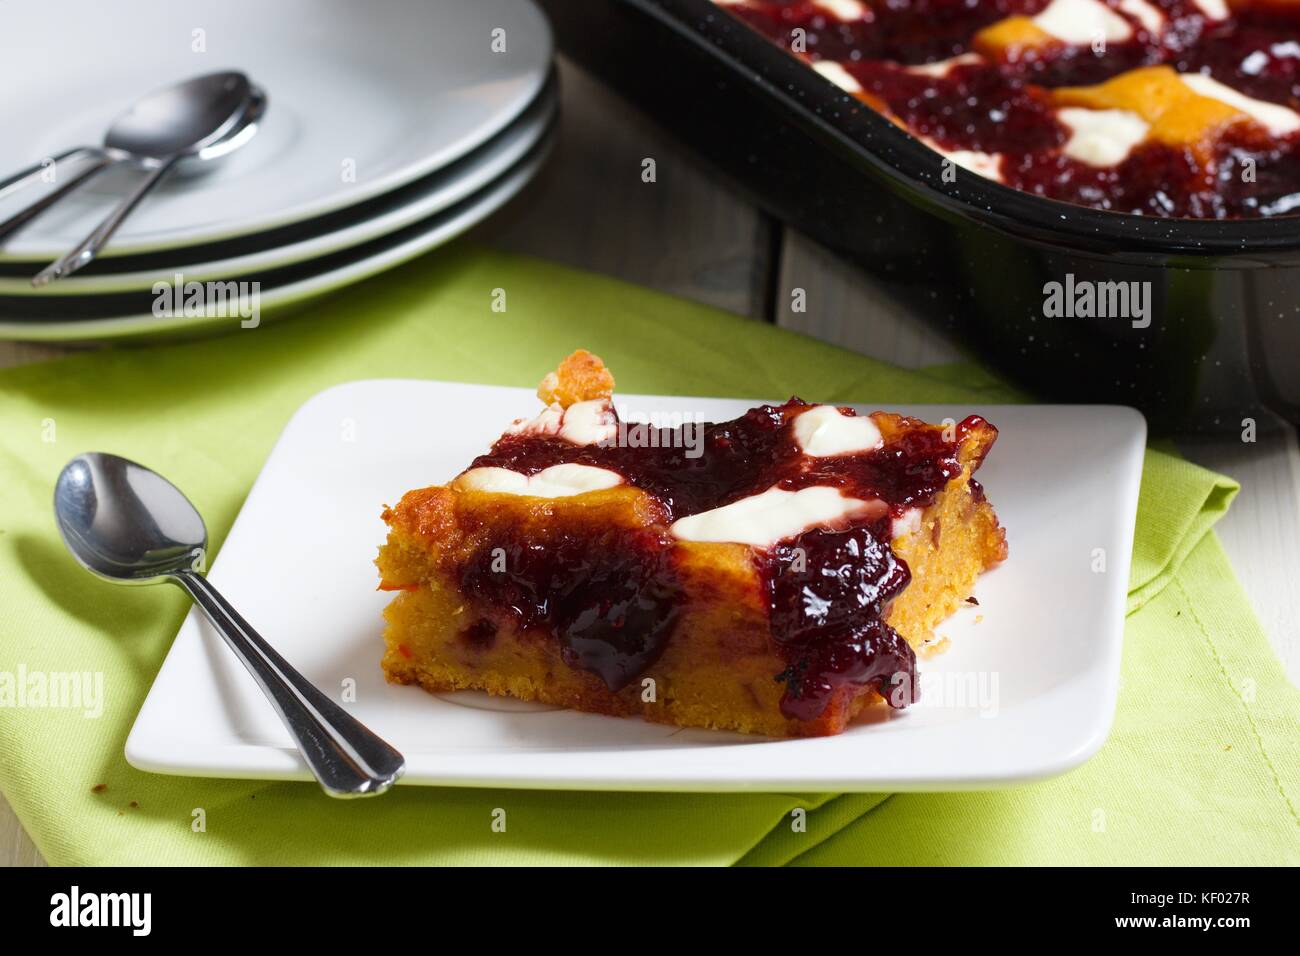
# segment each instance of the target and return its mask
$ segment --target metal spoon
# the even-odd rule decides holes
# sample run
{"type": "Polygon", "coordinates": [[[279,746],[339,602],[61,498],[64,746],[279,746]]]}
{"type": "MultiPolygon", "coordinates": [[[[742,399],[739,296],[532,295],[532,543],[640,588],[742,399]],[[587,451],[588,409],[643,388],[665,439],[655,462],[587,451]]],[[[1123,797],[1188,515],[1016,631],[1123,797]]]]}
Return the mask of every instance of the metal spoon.
{"type": "Polygon", "coordinates": [[[40,287],[80,269],[92,261],[134,208],[175,165],[184,160],[213,160],[244,144],[250,138],[265,107],[265,96],[252,88],[245,74],[232,72],[201,77],[171,89],[170,96],[156,96],[149,102],[149,111],[138,106],[114,125],[123,146],[149,172],[130,194],[78,246],[32,278],[32,287],[40,287]]]}
{"type": "MultiPolygon", "coordinates": [[[[225,113],[228,120],[244,108],[253,93],[247,79],[241,74],[228,72],[199,77],[151,93],[122,114],[110,125],[103,147],[80,146],[63,152],[52,158],[55,163],[83,153],[95,161],[58,189],[0,223],[0,238],[7,237],[100,171],[120,163],[148,161],[147,152],[137,153],[138,149],[151,150],[158,144],[158,137],[147,134],[162,116],[183,111],[189,116],[194,110],[184,104],[199,98],[222,100],[216,111],[225,113]]],[[[17,173],[0,185],[0,197],[35,181],[50,160],[45,160],[17,173]]],[[[192,142],[197,134],[191,129],[181,133],[173,143],[187,139],[192,142]]],[[[182,148],[190,144],[181,141],[182,148]]]]}
{"type": "MultiPolygon", "coordinates": [[[[59,154],[59,160],[84,152],[92,157],[92,164],[51,193],[0,223],[0,241],[13,233],[101,171],[115,165],[134,163],[148,170],[148,175],[119,206],[75,249],[33,278],[33,286],[40,286],[87,265],[135,206],[179,161],[192,159],[211,160],[243,145],[253,133],[265,107],[265,98],[241,72],[223,72],[197,77],[147,95],[111,124],[102,148],[82,147],[59,154]]],[[[40,162],[0,183],[0,196],[37,178],[44,167],[40,162]]]]}
{"type": "Polygon", "coordinates": [[[206,558],[206,531],[202,518],[183,493],[161,476],[143,466],[109,453],[85,453],[68,462],[56,482],[54,501],[56,520],[65,543],[82,567],[102,578],[119,584],[142,585],[170,581],[183,587],[260,685],[299,748],[310,769],[327,793],[337,798],[381,794],[404,772],[403,756],[341,708],[299,674],[234,610],[203,576],[206,558]]]}

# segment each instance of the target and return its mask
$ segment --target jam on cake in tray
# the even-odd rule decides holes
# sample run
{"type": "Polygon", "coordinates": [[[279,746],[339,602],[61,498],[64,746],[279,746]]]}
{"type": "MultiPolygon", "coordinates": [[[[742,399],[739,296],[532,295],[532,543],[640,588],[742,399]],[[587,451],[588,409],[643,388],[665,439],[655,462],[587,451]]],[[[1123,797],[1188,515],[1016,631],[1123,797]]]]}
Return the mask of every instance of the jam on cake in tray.
{"type": "Polygon", "coordinates": [[[791,399],[782,405],[756,407],[734,421],[664,428],[620,422],[612,402],[613,378],[597,357],[579,350],[544,380],[538,394],[546,407],[535,419],[518,421],[451,483],[411,491],[383,515],[391,530],[377,560],[383,590],[399,592],[387,609],[385,672],[391,682],[417,684],[432,692],[472,689],[609,715],[635,715],[663,723],[782,736],[836,735],[866,706],[902,708],[915,699],[916,648],[931,640],[935,627],[966,601],[979,574],[1006,558],[1005,535],[974,474],[997,437],[996,428],[978,416],[938,425],[884,412],[859,417],[852,410],[791,399]]]}
{"type": "Polygon", "coordinates": [[[734,15],[815,68],[847,92],[899,124],[953,163],[1026,192],[1099,209],[1161,216],[1211,219],[1272,216],[1300,212],[1300,1],[1288,0],[714,0],[734,15]]]}

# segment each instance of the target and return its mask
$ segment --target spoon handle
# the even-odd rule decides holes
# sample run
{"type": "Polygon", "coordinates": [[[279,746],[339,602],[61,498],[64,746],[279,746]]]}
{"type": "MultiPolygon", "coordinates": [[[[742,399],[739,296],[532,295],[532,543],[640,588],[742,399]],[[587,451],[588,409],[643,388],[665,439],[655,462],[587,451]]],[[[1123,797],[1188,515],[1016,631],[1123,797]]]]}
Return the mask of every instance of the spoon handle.
{"type": "Polygon", "coordinates": [[[119,157],[100,152],[96,156],[94,162],[51,192],[31,203],[0,223],[0,242],[2,242],[33,219],[61,200],[90,178],[109,166],[121,161],[119,157]]]}
{"type": "Polygon", "coordinates": [[[339,797],[367,796],[382,793],[401,775],[406,764],[402,755],[340,707],[293,669],[239,614],[202,575],[192,571],[174,573],[173,578],[184,587],[266,693],[299,748],[309,767],[328,795],[339,797]]]}
{"type": "Polygon", "coordinates": [[[38,179],[47,168],[69,158],[82,153],[99,153],[97,148],[85,146],[78,146],[49,157],[13,174],[0,182],[0,199],[18,191],[38,179]]]}
{"type": "Polygon", "coordinates": [[[32,287],[41,287],[55,280],[74,273],[95,259],[98,253],[137,205],[176,164],[178,157],[172,156],[152,168],[145,177],[78,246],[39,272],[31,281],[32,287]]]}

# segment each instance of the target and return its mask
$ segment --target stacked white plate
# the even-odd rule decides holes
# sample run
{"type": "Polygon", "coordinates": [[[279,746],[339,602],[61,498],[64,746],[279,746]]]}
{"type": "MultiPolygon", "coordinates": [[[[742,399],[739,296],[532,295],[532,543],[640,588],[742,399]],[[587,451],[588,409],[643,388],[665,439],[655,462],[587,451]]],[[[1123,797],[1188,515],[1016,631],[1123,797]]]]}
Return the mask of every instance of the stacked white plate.
{"type": "MultiPolygon", "coordinates": [[[[0,77],[15,94],[1,107],[0,176],[75,145],[98,145],[112,119],[144,93],[188,77],[220,70],[243,70],[266,94],[269,105],[250,143],[200,172],[169,177],[136,209],[94,264],[38,290],[29,278],[85,238],[140,174],[132,170],[104,172],[0,245],[0,337],[31,340],[92,340],[237,327],[241,316],[181,307],[175,292],[191,283],[255,282],[258,316],[271,319],[282,307],[376,274],[447,242],[496,210],[528,182],[548,152],[556,110],[552,38],[542,13],[527,0],[275,0],[122,0],[64,0],[56,17],[42,0],[8,0],[3,30],[11,39],[0,77]],[[159,282],[170,298],[159,308],[159,282]]],[[[3,199],[0,220],[54,186],[44,183],[3,199]]]]}

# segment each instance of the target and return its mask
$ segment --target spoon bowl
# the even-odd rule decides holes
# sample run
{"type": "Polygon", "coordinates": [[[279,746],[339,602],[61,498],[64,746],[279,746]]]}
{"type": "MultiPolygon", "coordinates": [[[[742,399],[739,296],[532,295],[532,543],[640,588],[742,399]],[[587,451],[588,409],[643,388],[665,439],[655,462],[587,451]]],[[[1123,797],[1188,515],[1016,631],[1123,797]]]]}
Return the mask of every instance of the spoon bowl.
{"type": "Polygon", "coordinates": [[[220,138],[200,148],[192,154],[182,158],[185,168],[193,168],[223,157],[247,144],[256,133],[267,106],[267,96],[261,88],[252,87],[245,109],[226,130],[220,138]]]}
{"type": "Polygon", "coordinates": [[[195,77],[152,92],[141,98],[111,123],[104,140],[105,149],[145,160],[160,161],[172,156],[194,155],[224,139],[240,124],[254,93],[249,78],[240,72],[226,71],[195,77]]]}
{"type": "Polygon", "coordinates": [[[102,453],[85,453],[67,463],[55,484],[55,512],[59,530],[69,551],[85,569],[102,578],[125,584],[153,584],[180,571],[204,571],[207,537],[202,517],[180,490],[158,474],[127,459],[102,453]]]}

